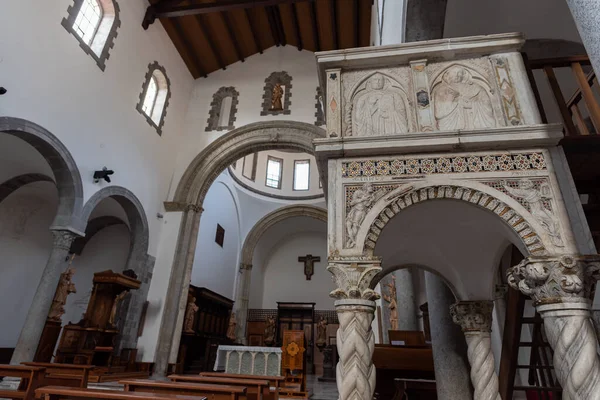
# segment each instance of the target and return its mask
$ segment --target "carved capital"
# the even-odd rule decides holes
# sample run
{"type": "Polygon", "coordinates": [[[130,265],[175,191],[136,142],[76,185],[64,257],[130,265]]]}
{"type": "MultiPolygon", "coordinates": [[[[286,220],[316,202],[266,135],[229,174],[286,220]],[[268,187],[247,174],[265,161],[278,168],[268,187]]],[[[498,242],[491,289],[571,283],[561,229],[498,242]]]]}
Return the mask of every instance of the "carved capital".
{"type": "Polygon", "coordinates": [[[251,271],[252,269],[252,264],[250,264],[240,263],[240,268],[239,266],[240,271],[244,270],[251,271]]]}
{"type": "Polygon", "coordinates": [[[186,204],[185,207],[185,211],[188,212],[200,213],[204,211],[203,207],[199,205],[195,204],[186,204]]]}
{"type": "Polygon", "coordinates": [[[346,264],[330,263],[327,270],[333,274],[333,279],[338,287],[330,293],[330,296],[337,299],[352,299],[375,300],[380,298],[379,294],[370,288],[372,282],[374,278],[382,269],[380,266],[380,260],[374,259],[367,263],[363,261],[346,264]]]}
{"type": "Polygon", "coordinates": [[[465,333],[472,332],[491,332],[492,319],[493,303],[492,301],[463,301],[455,304],[450,307],[450,311],[453,321],[460,326],[465,333]]]}
{"type": "Polygon", "coordinates": [[[584,302],[592,298],[596,282],[600,277],[600,255],[594,255],[584,256],[580,255],[565,255],[561,256],[541,257],[529,257],[507,271],[508,282],[511,287],[534,299],[535,305],[568,302],[584,302]]]}
{"type": "Polygon", "coordinates": [[[56,248],[66,250],[70,250],[73,241],[79,236],[74,233],[70,231],[62,230],[52,230],[53,236],[54,236],[53,247],[56,248]]]}
{"type": "Polygon", "coordinates": [[[498,284],[495,286],[494,299],[503,299],[508,291],[508,285],[506,284],[498,284]]]}

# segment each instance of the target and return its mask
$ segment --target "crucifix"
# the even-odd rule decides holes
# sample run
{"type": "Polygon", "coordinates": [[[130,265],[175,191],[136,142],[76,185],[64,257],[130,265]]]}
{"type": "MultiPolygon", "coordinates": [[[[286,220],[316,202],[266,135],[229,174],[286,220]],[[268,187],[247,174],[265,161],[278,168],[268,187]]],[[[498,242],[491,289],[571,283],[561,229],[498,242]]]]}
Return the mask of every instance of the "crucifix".
{"type": "Polygon", "coordinates": [[[311,277],[314,273],[314,263],[316,262],[320,262],[322,258],[318,257],[315,257],[310,254],[309,254],[304,257],[298,257],[298,262],[303,262],[304,264],[304,272],[307,280],[311,280],[311,277]]]}

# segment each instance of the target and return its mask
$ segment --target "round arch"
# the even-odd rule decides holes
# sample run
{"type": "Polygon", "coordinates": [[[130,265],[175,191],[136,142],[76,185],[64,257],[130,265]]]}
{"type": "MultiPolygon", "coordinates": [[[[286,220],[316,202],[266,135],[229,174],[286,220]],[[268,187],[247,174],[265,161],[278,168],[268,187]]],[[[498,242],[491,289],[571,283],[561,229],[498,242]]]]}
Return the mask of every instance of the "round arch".
{"type": "Polygon", "coordinates": [[[11,117],[0,117],[0,133],[8,134],[19,138],[31,145],[42,155],[52,169],[59,196],[59,203],[55,219],[52,224],[53,229],[69,230],[82,234],[86,223],[80,218],[83,202],[83,188],[80,174],[76,164],[70,153],[58,138],[42,127],[32,122],[23,119],[11,117]]]}
{"type": "Polygon", "coordinates": [[[51,178],[43,174],[33,173],[23,174],[12,178],[0,184],[0,203],[3,201],[14,192],[23,187],[30,184],[38,182],[52,182],[54,185],[54,180],[51,178]]]}
{"type": "Polygon", "coordinates": [[[453,294],[457,300],[461,300],[460,293],[450,280],[438,271],[433,268],[428,267],[424,265],[416,263],[406,264],[396,265],[385,269],[378,273],[372,280],[370,284],[370,288],[373,289],[381,282],[381,280],[390,274],[399,270],[410,268],[414,268],[419,269],[437,276],[444,282],[453,294]]]}
{"type": "Polygon", "coordinates": [[[528,255],[548,255],[555,247],[542,227],[521,204],[507,195],[483,184],[470,181],[456,181],[454,185],[440,184],[433,184],[427,180],[409,185],[403,185],[391,192],[374,205],[367,215],[357,235],[357,246],[361,246],[360,251],[366,256],[372,256],[378,239],[383,229],[394,216],[411,205],[430,200],[449,199],[463,201],[482,208],[497,215],[520,240],[516,245],[528,255]]]}
{"type": "Polygon", "coordinates": [[[327,223],[327,210],[318,207],[307,205],[293,205],[280,208],[268,214],[258,221],[247,235],[242,248],[241,264],[247,267],[251,266],[254,250],[260,239],[268,229],[280,222],[290,218],[303,216],[313,218],[327,223]]]}
{"type": "Polygon", "coordinates": [[[186,204],[195,204],[201,206],[208,190],[217,176],[231,164],[238,159],[256,151],[275,149],[289,149],[314,154],[313,139],[324,138],[326,134],[324,129],[307,123],[288,121],[270,121],[253,123],[233,130],[215,140],[197,155],[185,171],[176,190],[174,197],[174,202],[186,204]]]}

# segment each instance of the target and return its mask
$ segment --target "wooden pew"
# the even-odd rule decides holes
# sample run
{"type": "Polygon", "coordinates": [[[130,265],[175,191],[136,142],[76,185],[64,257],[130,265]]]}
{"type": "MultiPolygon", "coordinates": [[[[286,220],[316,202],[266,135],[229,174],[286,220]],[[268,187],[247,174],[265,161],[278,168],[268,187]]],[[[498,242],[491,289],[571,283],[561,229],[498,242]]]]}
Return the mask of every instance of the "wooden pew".
{"type": "Polygon", "coordinates": [[[86,388],[88,383],[90,371],[95,367],[91,365],[81,365],[71,364],[53,363],[31,362],[26,362],[22,365],[37,367],[41,367],[45,368],[45,373],[43,385],[50,385],[86,388]]]}
{"type": "Polygon", "coordinates": [[[215,384],[246,387],[247,389],[247,396],[249,400],[275,400],[275,394],[271,394],[269,381],[262,379],[246,379],[222,377],[212,377],[193,375],[171,375],[167,377],[175,382],[189,382],[209,384],[215,384]]]}
{"type": "Polygon", "coordinates": [[[35,397],[35,390],[42,382],[44,374],[45,368],[38,367],[11,365],[0,365],[0,377],[5,377],[20,378],[20,383],[17,390],[0,389],[0,398],[13,400],[18,399],[33,400],[35,397]]]}
{"type": "Polygon", "coordinates": [[[210,400],[246,400],[247,387],[224,385],[183,382],[169,382],[139,379],[135,380],[123,380],[118,382],[125,386],[124,390],[130,392],[148,392],[153,393],[176,394],[201,396],[205,396],[210,400]]]}
{"type": "Polygon", "coordinates": [[[277,388],[277,396],[280,390],[283,386],[285,381],[285,376],[266,376],[256,375],[238,374],[234,374],[218,372],[210,372],[201,372],[199,376],[210,377],[222,377],[227,378],[250,379],[255,379],[268,380],[271,387],[277,388]]]}
{"type": "Polygon", "coordinates": [[[206,397],[154,393],[130,392],[97,389],[77,388],[58,386],[46,386],[36,390],[36,396],[44,400],[59,400],[63,399],[78,400],[88,399],[99,400],[163,400],[167,399],[176,400],[207,400],[206,397]]]}

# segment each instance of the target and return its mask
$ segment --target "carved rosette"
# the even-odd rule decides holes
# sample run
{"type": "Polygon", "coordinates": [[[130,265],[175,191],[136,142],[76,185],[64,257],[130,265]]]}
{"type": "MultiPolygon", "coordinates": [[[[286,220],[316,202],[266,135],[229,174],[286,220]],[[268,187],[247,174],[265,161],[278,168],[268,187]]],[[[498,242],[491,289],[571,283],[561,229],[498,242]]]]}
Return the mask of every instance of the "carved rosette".
{"type": "Polygon", "coordinates": [[[79,236],[74,233],[69,231],[63,230],[52,230],[53,236],[54,236],[53,247],[64,250],[70,250],[73,241],[79,236]]]}
{"type": "Polygon", "coordinates": [[[460,326],[465,334],[466,341],[468,346],[468,357],[471,368],[471,379],[474,389],[474,400],[501,400],[499,393],[499,382],[495,370],[495,365],[493,353],[491,347],[491,340],[490,336],[492,321],[493,301],[465,301],[452,305],[450,311],[454,322],[460,326]]]}
{"type": "Polygon", "coordinates": [[[329,263],[327,270],[333,274],[333,279],[336,284],[337,288],[330,293],[330,296],[337,299],[352,299],[375,300],[380,298],[379,294],[370,287],[374,277],[383,269],[380,266],[381,261],[375,258],[368,263],[358,262],[352,262],[347,264],[329,263]]]}
{"type": "Polygon", "coordinates": [[[544,320],[544,326],[548,340],[554,351],[553,362],[558,379],[563,389],[563,399],[600,399],[600,360],[597,353],[597,339],[591,320],[590,305],[600,268],[600,256],[580,256],[566,255],[561,257],[530,257],[508,271],[509,283],[512,287],[533,298],[539,312],[544,320]]]}
{"type": "Polygon", "coordinates": [[[596,282],[600,276],[600,255],[588,256],[564,255],[559,257],[530,257],[525,259],[515,267],[510,268],[507,272],[508,282],[511,287],[534,299],[535,305],[570,302],[585,302],[593,296],[596,282]]]}

